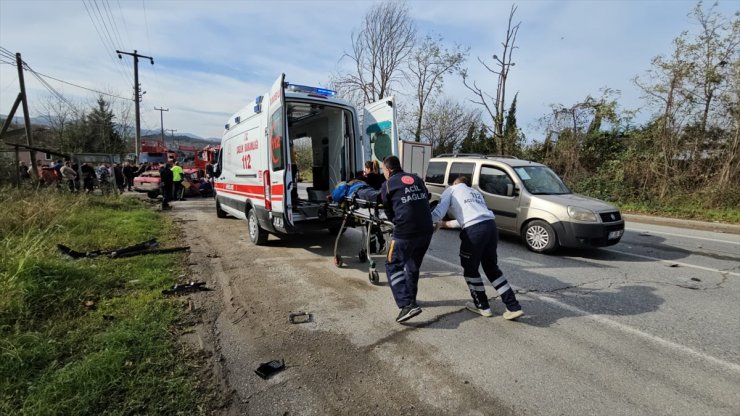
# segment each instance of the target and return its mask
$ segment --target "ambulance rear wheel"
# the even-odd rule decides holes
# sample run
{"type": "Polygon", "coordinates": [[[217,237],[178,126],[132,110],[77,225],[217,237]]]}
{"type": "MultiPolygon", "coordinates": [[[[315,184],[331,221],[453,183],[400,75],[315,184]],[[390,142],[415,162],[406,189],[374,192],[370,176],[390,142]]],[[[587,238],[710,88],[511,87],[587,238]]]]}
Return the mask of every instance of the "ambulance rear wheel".
{"type": "Polygon", "coordinates": [[[376,285],[377,284],[379,283],[379,275],[377,271],[375,270],[373,270],[369,272],[369,279],[371,283],[376,285]]]}
{"type": "Polygon", "coordinates": [[[367,262],[368,258],[366,251],[363,248],[358,254],[358,258],[361,263],[367,262]]]}
{"type": "Polygon", "coordinates": [[[256,245],[263,245],[267,242],[268,234],[265,230],[260,227],[255,210],[251,209],[248,213],[248,227],[250,240],[256,245]]]}
{"type": "Polygon", "coordinates": [[[218,218],[224,218],[227,216],[226,212],[222,209],[219,201],[217,199],[216,204],[216,213],[218,218]]]}

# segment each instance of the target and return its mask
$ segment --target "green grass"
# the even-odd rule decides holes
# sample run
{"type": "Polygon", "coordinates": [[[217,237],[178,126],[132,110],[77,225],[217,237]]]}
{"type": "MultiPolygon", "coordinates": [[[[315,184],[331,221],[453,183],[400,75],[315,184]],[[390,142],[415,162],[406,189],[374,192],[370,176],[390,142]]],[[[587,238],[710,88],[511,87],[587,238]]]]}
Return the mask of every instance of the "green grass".
{"type": "Polygon", "coordinates": [[[119,259],[106,258],[73,260],[57,255],[55,247],[59,242],[79,251],[117,248],[157,237],[163,246],[176,246],[176,230],[171,221],[132,199],[49,193],[25,193],[4,189],[0,193],[0,202],[4,208],[4,219],[0,224],[0,414],[48,415],[53,414],[207,414],[215,399],[200,383],[193,353],[184,352],[177,342],[176,325],[183,315],[182,300],[161,297],[161,290],[172,285],[183,271],[181,254],[150,255],[119,259]],[[86,301],[93,301],[92,308],[85,305],[86,301]]]}
{"type": "Polygon", "coordinates": [[[639,203],[632,202],[619,204],[619,208],[624,212],[638,214],[655,215],[676,218],[736,224],[740,224],[740,209],[724,208],[706,208],[698,205],[686,204],[661,205],[653,203],[639,203]]]}

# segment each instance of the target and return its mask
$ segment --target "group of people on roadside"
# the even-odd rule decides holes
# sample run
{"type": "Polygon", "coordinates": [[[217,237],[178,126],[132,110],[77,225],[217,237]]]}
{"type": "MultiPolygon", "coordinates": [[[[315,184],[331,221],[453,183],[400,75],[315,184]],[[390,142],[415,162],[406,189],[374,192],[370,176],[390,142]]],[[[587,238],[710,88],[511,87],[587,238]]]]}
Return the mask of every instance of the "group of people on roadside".
{"type": "Polygon", "coordinates": [[[419,271],[435,230],[450,210],[460,229],[460,242],[459,255],[465,281],[473,301],[466,303],[466,309],[485,317],[493,316],[479,269],[481,265],[486,276],[501,298],[505,306],[504,319],[515,320],[524,314],[512,288],[498,266],[497,255],[498,232],[493,212],[489,210],[482,195],[470,186],[470,178],[461,175],[442,194],[435,208],[429,201],[430,195],[422,179],[412,173],[404,172],[397,156],[389,156],[383,162],[383,175],[378,174],[377,163],[368,162],[360,179],[366,182],[371,188],[380,190],[378,197],[388,218],[395,226],[388,246],[385,264],[388,282],[399,311],[396,321],[402,323],[423,312],[417,301],[419,271]]]}
{"type": "Polygon", "coordinates": [[[65,183],[70,192],[78,192],[82,190],[92,192],[96,187],[106,190],[111,187],[115,187],[121,194],[127,188],[130,192],[133,187],[133,179],[146,169],[145,165],[137,166],[129,162],[109,164],[104,162],[95,167],[90,163],[83,163],[81,166],[69,160],[60,160],[46,164],[38,160],[35,169],[27,165],[25,161],[20,161],[18,169],[18,176],[22,182],[28,182],[32,180],[34,172],[40,186],[55,186],[61,189],[65,183]]]}

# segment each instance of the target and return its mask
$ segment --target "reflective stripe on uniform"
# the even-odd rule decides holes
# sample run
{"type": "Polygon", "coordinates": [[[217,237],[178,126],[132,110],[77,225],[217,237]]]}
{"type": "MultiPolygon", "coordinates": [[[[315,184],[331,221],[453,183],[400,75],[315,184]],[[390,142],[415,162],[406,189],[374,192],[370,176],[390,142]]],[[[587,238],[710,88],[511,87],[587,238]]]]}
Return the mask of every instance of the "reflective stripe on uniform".
{"type": "Polygon", "coordinates": [[[511,288],[509,284],[507,282],[506,284],[499,288],[496,288],[497,291],[500,295],[510,290],[511,290],[511,288]]]}
{"type": "Polygon", "coordinates": [[[396,239],[392,240],[390,246],[387,256],[387,260],[389,263],[392,259],[392,256],[395,244],[395,240],[396,239]]]}
{"type": "Polygon", "coordinates": [[[388,278],[390,285],[392,286],[399,282],[403,280],[405,273],[404,271],[399,271],[388,278]]]}

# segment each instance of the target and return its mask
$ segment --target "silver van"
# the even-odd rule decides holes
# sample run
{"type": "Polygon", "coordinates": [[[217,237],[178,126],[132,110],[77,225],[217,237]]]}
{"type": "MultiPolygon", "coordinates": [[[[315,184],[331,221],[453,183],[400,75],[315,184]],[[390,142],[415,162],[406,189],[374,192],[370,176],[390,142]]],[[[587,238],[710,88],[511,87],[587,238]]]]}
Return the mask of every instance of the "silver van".
{"type": "Polygon", "coordinates": [[[426,171],[425,182],[433,201],[438,200],[443,191],[459,176],[467,176],[471,181],[473,187],[481,192],[489,208],[495,213],[498,231],[519,236],[530,250],[540,253],[549,253],[560,247],[597,247],[614,245],[620,241],[624,231],[624,222],[617,208],[600,200],[573,193],[552,170],[543,164],[514,158],[468,154],[445,154],[430,159],[426,171]]]}

